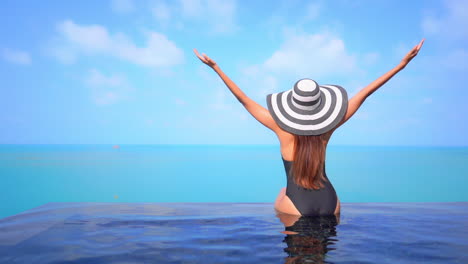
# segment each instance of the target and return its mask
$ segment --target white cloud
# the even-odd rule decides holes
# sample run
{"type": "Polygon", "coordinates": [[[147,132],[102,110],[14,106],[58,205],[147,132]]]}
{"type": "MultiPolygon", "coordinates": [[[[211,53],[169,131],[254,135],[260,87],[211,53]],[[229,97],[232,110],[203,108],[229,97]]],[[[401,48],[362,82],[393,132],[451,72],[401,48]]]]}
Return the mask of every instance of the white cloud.
{"type": "Polygon", "coordinates": [[[30,56],[29,53],[23,51],[17,50],[13,50],[6,48],[4,48],[2,52],[2,56],[6,61],[17,64],[25,65],[29,65],[32,61],[30,56]]]}
{"type": "Polygon", "coordinates": [[[345,50],[344,41],[328,32],[313,34],[298,34],[287,29],[285,33],[285,41],[278,50],[273,53],[272,56],[265,61],[262,66],[265,70],[276,73],[287,74],[298,76],[309,76],[313,73],[313,78],[322,78],[332,75],[334,76],[351,74],[360,71],[357,66],[355,56],[351,55],[345,50]]]}
{"type": "MultiPolygon", "coordinates": [[[[364,72],[357,66],[355,56],[349,54],[346,50],[343,40],[332,34],[327,32],[314,34],[298,33],[293,30],[285,29],[285,40],[278,50],[274,51],[270,57],[260,64],[246,66],[241,69],[242,77],[240,81],[243,87],[250,89],[254,89],[254,92],[246,92],[249,96],[265,105],[265,95],[278,92],[291,88],[292,85],[288,84],[287,88],[279,89],[283,80],[290,80],[308,77],[316,80],[319,82],[327,77],[355,76],[364,72]]],[[[373,62],[379,55],[373,54],[366,54],[364,57],[368,56],[367,63],[373,62]]]]}
{"type": "Polygon", "coordinates": [[[468,12],[468,1],[450,0],[446,0],[442,2],[446,8],[444,13],[440,15],[435,15],[433,11],[426,13],[422,21],[422,27],[424,34],[429,35],[434,35],[451,40],[466,39],[468,36],[468,32],[466,29],[468,26],[468,16],[466,15],[468,12]]]}
{"type": "MultiPolygon", "coordinates": [[[[345,42],[338,36],[327,31],[313,34],[298,32],[294,30],[286,29],[284,32],[284,40],[277,50],[273,51],[264,61],[253,65],[245,65],[240,69],[241,75],[239,79],[239,84],[248,96],[266,107],[266,94],[275,93],[292,88],[293,82],[298,79],[308,77],[316,80],[320,83],[335,83],[341,85],[347,90],[349,99],[368,84],[366,73],[360,66],[366,66],[375,64],[380,56],[378,52],[370,52],[362,54],[351,54],[346,48],[345,42]],[[340,83],[333,82],[337,79],[342,79],[340,83]],[[330,78],[330,82],[325,80],[330,78]]],[[[361,113],[357,119],[367,120],[371,118],[369,113],[361,113]]],[[[372,78],[369,83],[374,80],[372,78]]]]}
{"type": "Polygon", "coordinates": [[[113,104],[117,102],[127,98],[132,89],[128,84],[127,80],[123,74],[116,74],[109,76],[105,75],[96,69],[91,69],[85,77],[84,81],[91,89],[91,96],[93,101],[98,105],[106,105],[113,104]]]}
{"type": "Polygon", "coordinates": [[[111,35],[105,27],[98,25],[79,25],[70,20],[66,20],[56,25],[59,32],[59,36],[55,38],[53,46],[48,49],[57,59],[64,63],[74,63],[78,55],[82,54],[87,55],[107,55],[122,59],[139,65],[153,67],[168,67],[182,63],[184,59],[183,51],[178,47],[164,35],[156,32],[148,31],[144,31],[147,38],[145,47],[138,47],[124,34],[119,32],[111,35]]]}
{"type": "MultiPolygon", "coordinates": [[[[364,73],[358,66],[356,56],[351,54],[346,50],[344,42],[338,36],[326,31],[315,34],[299,33],[293,28],[287,28],[284,31],[285,40],[280,47],[261,63],[252,65],[245,65],[240,70],[241,76],[236,82],[247,95],[261,104],[266,105],[265,96],[270,93],[279,92],[280,82],[286,78],[290,80],[290,76],[297,77],[301,77],[308,76],[319,80],[322,78],[330,76],[335,77],[339,75],[346,76],[353,76],[364,73]]],[[[227,88],[223,86],[224,90],[217,90],[213,94],[213,103],[208,106],[217,111],[226,110],[232,111],[237,109],[227,96],[232,96],[227,88]]],[[[362,55],[365,64],[370,64],[375,63],[380,54],[373,52],[362,55]]],[[[201,7],[198,6],[199,2],[189,2],[194,5],[190,9],[193,13],[201,7]]],[[[211,79],[212,76],[207,77],[204,70],[199,73],[207,79],[211,79]]],[[[239,114],[239,119],[246,120],[245,116],[239,114]]],[[[318,16],[318,4],[315,8],[317,13],[313,16],[318,16]]],[[[368,115],[361,118],[368,118],[368,115]]],[[[288,86],[286,89],[292,88],[288,86]]]]}
{"type": "Polygon", "coordinates": [[[111,3],[111,7],[114,12],[122,14],[133,12],[135,10],[135,6],[134,5],[133,0],[112,0],[111,3]]]}

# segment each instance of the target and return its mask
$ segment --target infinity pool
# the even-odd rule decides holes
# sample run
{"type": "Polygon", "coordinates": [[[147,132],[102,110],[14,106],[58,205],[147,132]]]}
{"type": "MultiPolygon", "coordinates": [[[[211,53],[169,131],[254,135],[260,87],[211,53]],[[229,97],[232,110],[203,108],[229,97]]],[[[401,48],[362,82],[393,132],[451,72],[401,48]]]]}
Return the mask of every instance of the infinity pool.
{"type": "Polygon", "coordinates": [[[297,217],[275,213],[272,203],[90,203],[49,203],[0,220],[0,263],[468,263],[468,202],[440,203],[342,203],[341,217],[297,217]]]}

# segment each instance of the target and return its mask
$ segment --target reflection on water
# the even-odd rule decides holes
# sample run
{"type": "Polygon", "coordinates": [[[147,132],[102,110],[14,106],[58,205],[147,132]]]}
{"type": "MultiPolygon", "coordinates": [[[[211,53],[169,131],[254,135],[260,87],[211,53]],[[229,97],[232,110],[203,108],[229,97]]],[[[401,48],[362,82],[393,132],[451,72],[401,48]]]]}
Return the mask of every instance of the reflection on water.
{"type": "Polygon", "coordinates": [[[298,216],[281,213],[277,213],[276,215],[285,226],[285,231],[281,232],[286,235],[282,242],[286,244],[284,250],[288,255],[285,260],[285,263],[325,263],[326,252],[337,249],[333,246],[338,242],[336,228],[339,223],[340,215],[324,216],[298,216]]]}

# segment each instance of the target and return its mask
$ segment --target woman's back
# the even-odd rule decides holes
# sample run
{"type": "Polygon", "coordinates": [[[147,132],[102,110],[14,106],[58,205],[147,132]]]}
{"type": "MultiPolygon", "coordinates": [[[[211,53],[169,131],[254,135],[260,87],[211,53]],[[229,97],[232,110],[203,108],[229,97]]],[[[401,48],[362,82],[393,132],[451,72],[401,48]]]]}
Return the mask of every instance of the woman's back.
{"type": "MultiPolygon", "coordinates": [[[[281,144],[281,156],[285,170],[285,172],[287,179],[287,185],[285,195],[289,198],[293,205],[301,215],[307,216],[318,215],[331,215],[339,212],[339,203],[336,191],[326,175],[325,163],[323,169],[324,180],[323,183],[324,187],[318,190],[308,189],[298,185],[294,182],[292,172],[290,169],[294,162],[293,158],[295,149],[294,148],[295,144],[294,135],[284,131],[279,137],[281,144]]],[[[331,132],[324,136],[326,141],[325,146],[330,138],[331,132]]]]}

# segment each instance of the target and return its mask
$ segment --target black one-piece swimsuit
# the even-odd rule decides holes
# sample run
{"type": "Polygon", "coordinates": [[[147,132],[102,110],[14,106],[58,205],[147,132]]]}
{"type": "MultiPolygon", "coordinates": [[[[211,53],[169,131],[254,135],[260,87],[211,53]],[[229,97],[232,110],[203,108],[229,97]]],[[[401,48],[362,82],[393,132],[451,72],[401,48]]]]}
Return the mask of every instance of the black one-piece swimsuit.
{"type": "Polygon", "coordinates": [[[324,175],[326,179],[324,183],[324,188],[316,190],[304,188],[295,184],[293,180],[293,176],[289,174],[289,170],[293,161],[285,160],[282,156],[287,178],[287,182],[286,195],[288,196],[295,206],[303,216],[332,215],[333,215],[337,205],[337,195],[335,190],[328,178],[325,172],[325,163],[324,166],[324,175]]]}

